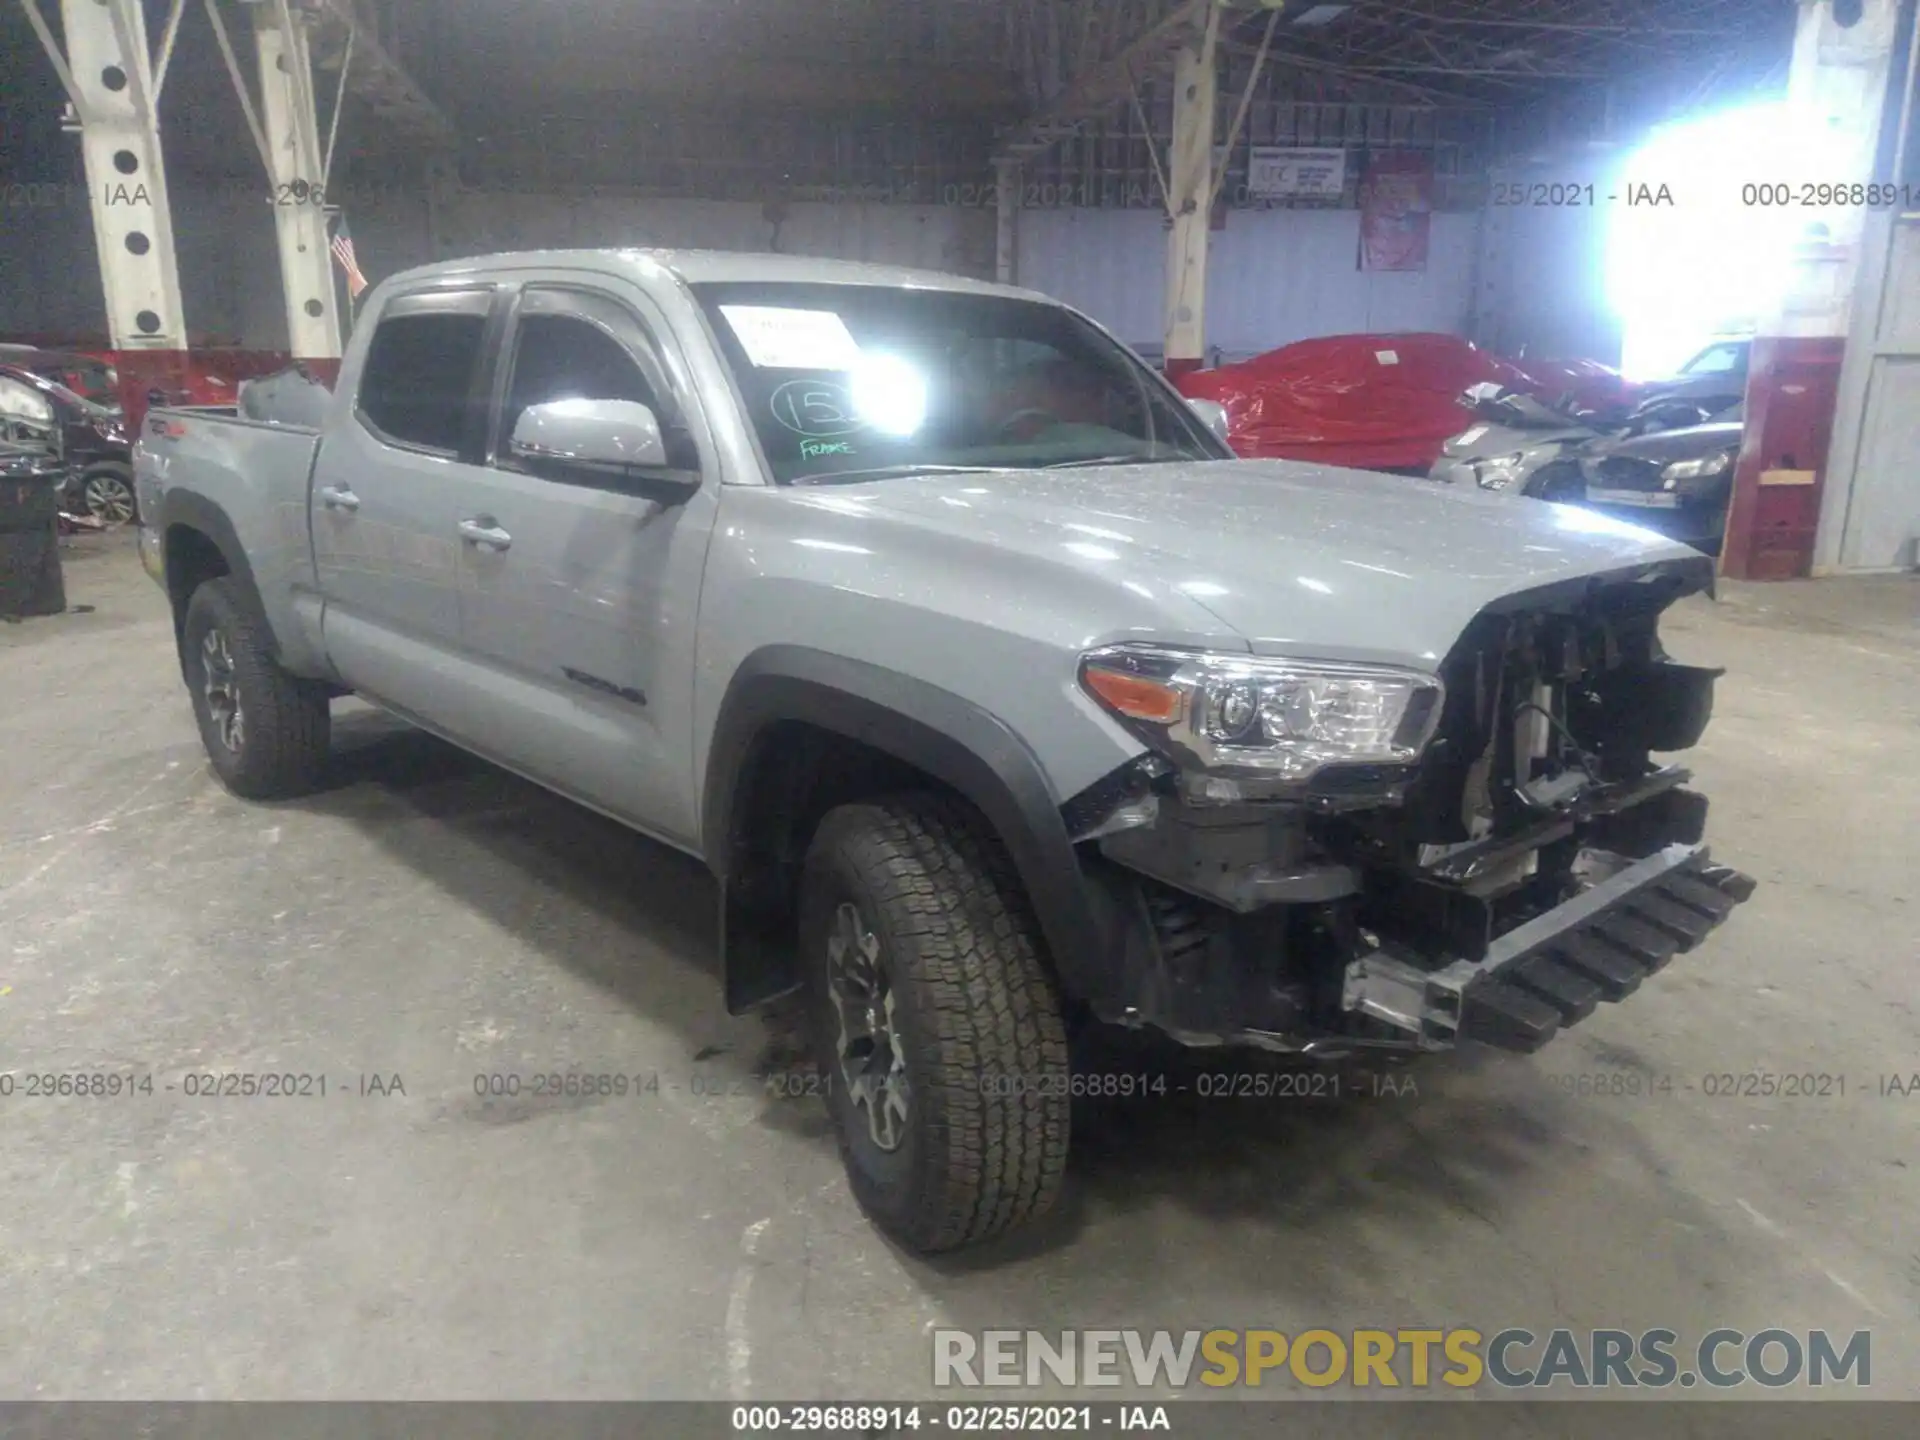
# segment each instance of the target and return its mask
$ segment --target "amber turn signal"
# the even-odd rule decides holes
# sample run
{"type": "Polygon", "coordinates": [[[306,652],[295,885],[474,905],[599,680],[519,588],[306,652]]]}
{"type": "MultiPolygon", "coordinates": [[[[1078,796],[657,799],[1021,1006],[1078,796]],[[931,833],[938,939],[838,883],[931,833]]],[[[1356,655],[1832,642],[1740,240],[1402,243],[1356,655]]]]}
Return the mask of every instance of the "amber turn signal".
{"type": "Polygon", "coordinates": [[[1170,724],[1181,717],[1183,702],[1182,692],[1167,684],[1144,676],[1089,665],[1084,672],[1084,682],[1087,688],[1118,713],[1131,718],[1157,724],[1170,724]]]}

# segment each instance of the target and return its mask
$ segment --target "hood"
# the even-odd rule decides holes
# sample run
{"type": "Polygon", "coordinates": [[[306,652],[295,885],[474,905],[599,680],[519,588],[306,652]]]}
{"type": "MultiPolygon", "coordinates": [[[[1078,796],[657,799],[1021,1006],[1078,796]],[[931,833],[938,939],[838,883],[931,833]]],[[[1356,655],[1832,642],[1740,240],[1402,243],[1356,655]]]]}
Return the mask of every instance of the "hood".
{"type": "Polygon", "coordinates": [[[1671,561],[1699,565],[1699,554],[1651,532],[1579,509],[1369,473],[1289,461],[1225,461],[915,477],[835,487],[831,493],[857,505],[879,542],[887,525],[946,533],[956,542],[929,546],[924,535],[895,548],[963,567],[976,547],[1077,573],[1073,594],[1119,592],[1100,615],[1083,616],[1089,636],[1153,602],[1171,630],[1187,631],[1196,608],[1220,622],[1222,643],[1240,642],[1258,652],[1431,667],[1442,658],[1474,615],[1494,600],[1555,582],[1671,561]]]}
{"type": "Polygon", "coordinates": [[[1573,422],[1550,426],[1513,426],[1482,419],[1444,443],[1443,454],[1456,459],[1482,459],[1512,454],[1539,445],[1576,442],[1591,439],[1597,433],[1590,428],[1573,422]]]}
{"type": "Polygon", "coordinates": [[[1740,444],[1744,429],[1742,421],[1712,423],[1650,433],[1632,438],[1605,442],[1589,447],[1589,453],[1598,456],[1619,456],[1663,464],[1713,453],[1740,444]]]}
{"type": "Polygon", "coordinates": [[[1737,401],[1745,394],[1746,376],[1740,373],[1714,372],[1696,376],[1682,376],[1648,383],[1641,388],[1635,400],[1635,407],[1639,409],[1662,400],[1687,400],[1698,401],[1721,400],[1728,405],[1737,401]]]}

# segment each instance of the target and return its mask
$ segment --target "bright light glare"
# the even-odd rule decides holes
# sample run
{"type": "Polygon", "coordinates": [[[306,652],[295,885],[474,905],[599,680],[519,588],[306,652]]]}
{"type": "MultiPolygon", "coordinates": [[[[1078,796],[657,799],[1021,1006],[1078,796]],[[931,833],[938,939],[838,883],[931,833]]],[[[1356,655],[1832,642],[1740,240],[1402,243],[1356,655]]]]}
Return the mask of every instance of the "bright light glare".
{"type": "Polygon", "coordinates": [[[850,375],[851,391],[856,412],[865,423],[886,434],[903,437],[914,435],[924,422],[927,406],[927,384],[921,371],[900,356],[884,353],[862,354],[850,375]]]}
{"type": "Polygon", "coordinates": [[[1718,333],[1749,331],[1779,305],[1789,281],[1794,248],[1825,215],[1794,205],[1756,205],[1746,187],[1762,184],[1793,187],[1850,173],[1851,157],[1820,117],[1784,102],[1743,107],[1660,128],[1626,164],[1613,208],[1608,254],[1610,296],[1625,325],[1622,371],[1635,380],[1668,376],[1718,333]],[[1657,196],[1664,185],[1672,204],[1647,204],[1642,195],[1657,196]]]}
{"type": "Polygon", "coordinates": [[[1570,532],[1657,541],[1664,538],[1656,532],[1607,515],[1574,505],[1556,503],[1548,505],[1557,527],[1570,532]]]}
{"type": "Polygon", "coordinates": [[[1117,552],[1107,547],[1085,542],[1064,542],[1062,548],[1069,552],[1093,561],[1112,561],[1120,558],[1117,552]]]}
{"type": "Polygon", "coordinates": [[[870,556],[873,552],[870,548],[848,543],[808,537],[801,537],[792,541],[796,546],[812,549],[870,556]]]}

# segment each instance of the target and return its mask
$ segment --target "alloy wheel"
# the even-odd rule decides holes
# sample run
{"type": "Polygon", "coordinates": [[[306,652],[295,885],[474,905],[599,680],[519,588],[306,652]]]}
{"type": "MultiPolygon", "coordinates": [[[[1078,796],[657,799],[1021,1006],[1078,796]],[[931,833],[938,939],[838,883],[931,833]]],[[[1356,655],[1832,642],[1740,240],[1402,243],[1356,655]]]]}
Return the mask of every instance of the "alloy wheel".
{"type": "Polygon", "coordinates": [[[90,477],[83,483],[82,500],[87,512],[97,519],[110,524],[125,524],[133,519],[135,511],[134,495],[126,481],[117,475],[105,474],[90,477]]]}
{"type": "Polygon", "coordinates": [[[244,740],[244,717],[228,643],[223,632],[216,628],[208,630],[202,642],[203,692],[215,732],[228,751],[238,752],[244,740]]]}
{"type": "Polygon", "coordinates": [[[836,1053],[842,1080],[856,1109],[864,1110],[871,1140],[882,1151],[897,1151],[904,1136],[910,1112],[911,1091],[906,1071],[906,1054],[895,1010],[895,991],[881,943],[853,903],[839,904],[828,939],[829,990],[837,1024],[836,1053]]]}

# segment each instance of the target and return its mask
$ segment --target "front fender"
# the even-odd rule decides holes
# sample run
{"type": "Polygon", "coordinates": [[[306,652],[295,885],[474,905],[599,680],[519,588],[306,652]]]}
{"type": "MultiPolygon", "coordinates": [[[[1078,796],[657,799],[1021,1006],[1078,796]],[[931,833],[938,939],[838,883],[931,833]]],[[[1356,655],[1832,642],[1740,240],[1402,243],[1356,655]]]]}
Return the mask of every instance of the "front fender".
{"type": "Polygon", "coordinates": [[[973,804],[1004,844],[1027,893],[1056,972],[1067,994],[1087,997],[1097,988],[1098,964],[1094,914],[1060,806],[1034,753],[1003,720],[963,697],[911,676],[807,647],[775,645],[753,651],[738,668],[722,701],[709,751],[702,811],[706,856],[721,884],[722,938],[729,1008],[735,1013],[791,990],[798,981],[790,937],[755,924],[754,899],[739,882],[752,838],[745,823],[752,810],[742,784],[754,773],[755,745],[780,722],[800,722],[859,743],[935,779],[973,804]]]}

